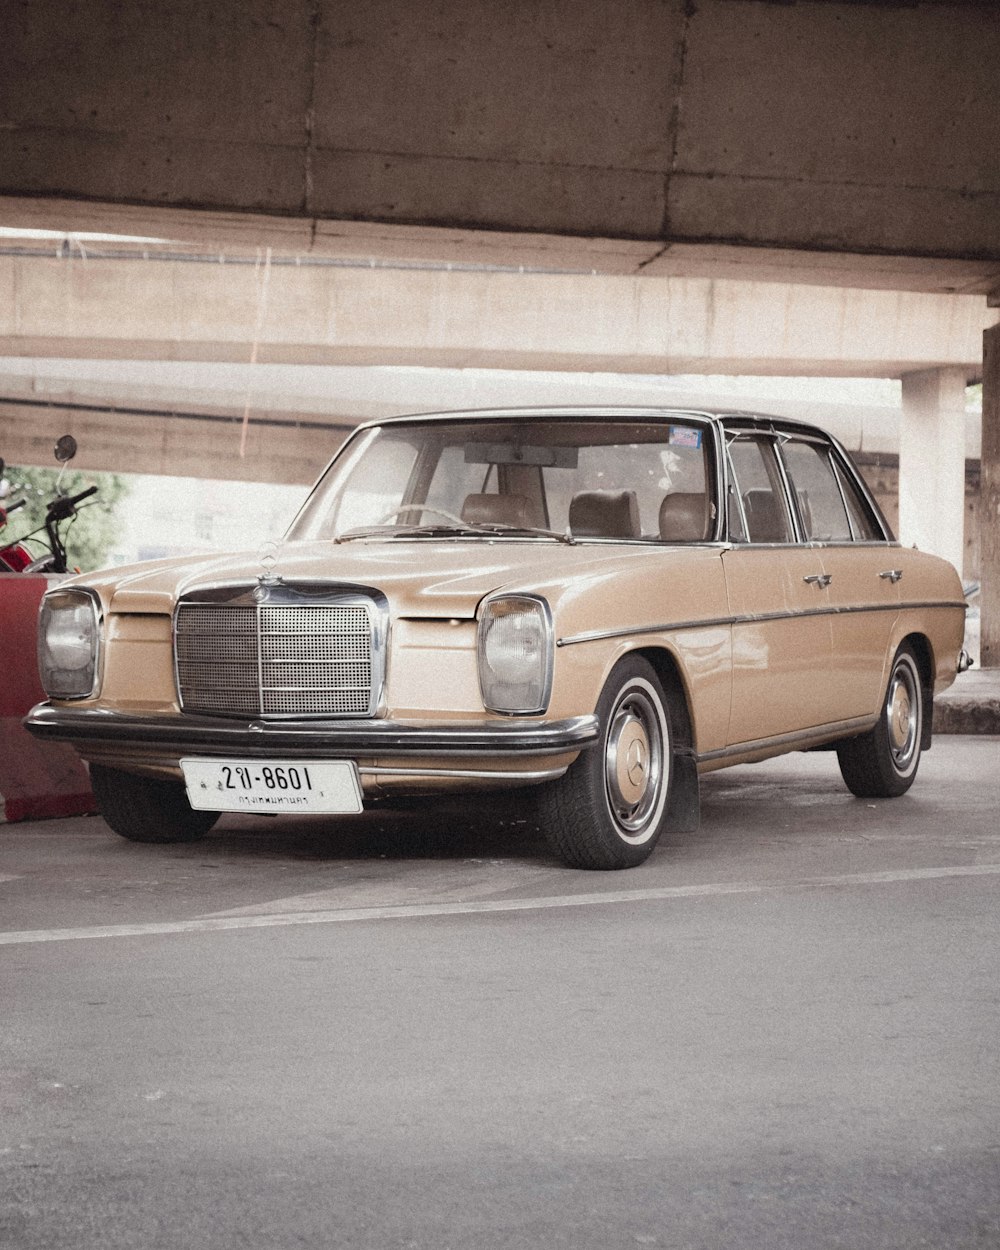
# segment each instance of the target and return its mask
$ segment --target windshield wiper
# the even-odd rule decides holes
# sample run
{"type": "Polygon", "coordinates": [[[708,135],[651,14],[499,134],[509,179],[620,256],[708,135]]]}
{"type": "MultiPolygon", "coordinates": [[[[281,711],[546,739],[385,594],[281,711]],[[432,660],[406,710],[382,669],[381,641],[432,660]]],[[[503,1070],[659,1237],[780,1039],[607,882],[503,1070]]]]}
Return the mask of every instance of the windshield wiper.
{"type": "Polygon", "coordinates": [[[478,527],[472,524],[459,526],[438,523],[425,525],[359,527],[335,536],[334,542],[339,543],[373,537],[398,538],[452,536],[479,533],[478,527]]]}
{"type": "Polygon", "coordinates": [[[537,527],[511,525],[499,522],[471,522],[463,525],[432,524],[416,526],[389,526],[359,527],[335,536],[333,541],[338,544],[345,542],[373,537],[398,538],[425,538],[463,536],[513,536],[544,537],[575,546],[576,540],[569,534],[537,527]]]}
{"type": "Polygon", "coordinates": [[[576,539],[568,532],[562,532],[540,527],[522,526],[500,522],[480,522],[471,527],[477,532],[491,535],[541,537],[549,538],[570,545],[576,545],[576,539]]]}

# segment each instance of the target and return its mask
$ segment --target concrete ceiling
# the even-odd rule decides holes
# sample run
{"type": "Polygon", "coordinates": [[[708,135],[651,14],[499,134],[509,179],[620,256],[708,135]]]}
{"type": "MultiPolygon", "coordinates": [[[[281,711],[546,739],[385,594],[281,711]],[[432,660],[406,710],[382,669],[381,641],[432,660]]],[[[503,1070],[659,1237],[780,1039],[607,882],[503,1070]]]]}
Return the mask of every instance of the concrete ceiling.
{"type": "MultiPolygon", "coordinates": [[[[0,227],[54,232],[43,240],[0,236],[0,352],[22,357],[225,362],[250,368],[242,406],[225,387],[198,410],[222,424],[253,418],[259,438],[241,475],[299,480],[311,451],[309,416],[324,428],[344,414],[256,394],[257,367],[435,366],[450,369],[741,373],[889,377],[945,366],[978,377],[987,309],[1000,289],[1000,106],[993,78],[1000,55],[1000,6],[975,0],[620,0],[550,0],[502,6],[491,0],[380,0],[346,7],[335,0],[221,0],[211,5],[33,0],[8,14],[0,47],[0,227]]],[[[188,392],[158,395],[142,446],[160,445],[160,464],[204,465],[210,441],[193,439],[188,392]]],[[[62,400],[108,408],[106,446],[132,456],[137,393],[87,385],[62,400]]],[[[8,379],[0,430],[32,442],[39,410],[27,404],[44,373],[8,379]]]]}
{"type": "Polygon", "coordinates": [[[994,70],[1000,59],[1000,9],[995,3],[834,0],[551,0],[506,5],[487,0],[375,0],[216,0],[211,5],[34,0],[6,14],[0,60],[0,224],[38,222],[65,229],[107,228],[106,206],[117,205],[131,232],[191,240],[202,227],[207,245],[268,246],[302,254],[513,266],[576,272],[799,282],[867,288],[988,294],[1000,284],[1000,120],[994,70]],[[207,211],[174,230],[149,221],[146,208],[207,211]]]}

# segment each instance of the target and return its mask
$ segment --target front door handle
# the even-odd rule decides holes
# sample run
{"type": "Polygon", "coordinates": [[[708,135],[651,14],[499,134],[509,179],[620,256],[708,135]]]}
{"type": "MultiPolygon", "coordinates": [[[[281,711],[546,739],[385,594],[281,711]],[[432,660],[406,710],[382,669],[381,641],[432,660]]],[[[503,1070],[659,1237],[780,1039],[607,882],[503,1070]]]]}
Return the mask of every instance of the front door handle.
{"type": "Polygon", "coordinates": [[[899,569],[890,569],[879,573],[879,578],[889,580],[892,584],[896,584],[903,577],[903,570],[899,569]]]}
{"type": "Polygon", "coordinates": [[[832,581],[832,575],[827,573],[820,573],[805,576],[804,581],[808,584],[816,585],[819,588],[826,588],[832,581]]]}

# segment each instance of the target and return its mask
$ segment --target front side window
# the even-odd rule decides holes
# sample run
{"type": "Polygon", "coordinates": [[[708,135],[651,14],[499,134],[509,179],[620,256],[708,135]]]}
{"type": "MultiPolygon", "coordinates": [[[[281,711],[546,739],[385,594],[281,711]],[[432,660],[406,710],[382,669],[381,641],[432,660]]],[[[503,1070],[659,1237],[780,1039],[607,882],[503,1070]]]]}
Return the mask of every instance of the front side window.
{"type": "Polygon", "coordinates": [[[729,448],[730,487],[728,504],[730,537],[734,541],[766,544],[790,542],[792,537],[791,524],[785,501],[784,493],[771,439],[766,437],[740,436],[731,440],[729,448]]]}

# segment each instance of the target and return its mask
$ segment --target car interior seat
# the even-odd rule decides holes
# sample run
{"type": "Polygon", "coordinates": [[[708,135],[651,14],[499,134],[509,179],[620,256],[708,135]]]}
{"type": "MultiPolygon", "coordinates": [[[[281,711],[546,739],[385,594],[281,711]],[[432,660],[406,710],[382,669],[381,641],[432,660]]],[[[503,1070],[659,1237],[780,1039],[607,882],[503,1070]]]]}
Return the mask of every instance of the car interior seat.
{"type": "Polygon", "coordinates": [[[468,495],[464,501],[461,513],[462,520],[470,524],[500,524],[523,528],[532,528],[537,524],[533,517],[531,500],[526,495],[516,494],[477,493],[468,495]]]}
{"type": "Polygon", "coordinates": [[[770,489],[750,489],[744,496],[744,501],[750,542],[758,543],[787,542],[789,538],[787,520],[778,500],[770,489]]]}
{"type": "Polygon", "coordinates": [[[705,492],[672,492],[664,497],[659,510],[659,537],[665,541],[703,541],[708,535],[711,517],[708,497],[705,492]]]}
{"type": "Polygon", "coordinates": [[[637,538],[641,536],[638,502],[634,491],[591,490],[579,492],[572,497],[569,509],[569,526],[573,535],[582,537],[637,538]]]}

